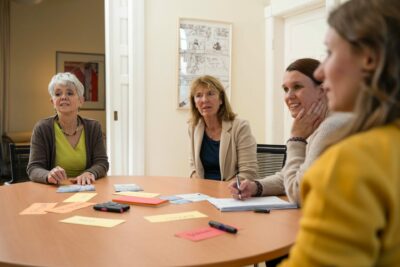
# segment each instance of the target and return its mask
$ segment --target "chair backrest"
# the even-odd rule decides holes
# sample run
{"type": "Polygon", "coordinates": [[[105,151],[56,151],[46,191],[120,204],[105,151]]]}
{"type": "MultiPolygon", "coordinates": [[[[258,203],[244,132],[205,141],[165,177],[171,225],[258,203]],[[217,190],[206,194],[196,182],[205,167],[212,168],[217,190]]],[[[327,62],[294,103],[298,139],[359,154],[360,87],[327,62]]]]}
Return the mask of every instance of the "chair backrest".
{"type": "Polygon", "coordinates": [[[286,157],[286,145],[275,145],[261,144],[257,144],[257,151],[258,173],[257,172],[258,178],[262,178],[275,173],[281,170],[285,163],[286,157]]]}
{"type": "Polygon", "coordinates": [[[29,159],[30,149],[30,145],[19,145],[14,143],[10,143],[9,146],[10,159],[11,171],[11,180],[5,183],[8,184],[22,182],[29,181],[29,179],[26,171],[29,159]]]}

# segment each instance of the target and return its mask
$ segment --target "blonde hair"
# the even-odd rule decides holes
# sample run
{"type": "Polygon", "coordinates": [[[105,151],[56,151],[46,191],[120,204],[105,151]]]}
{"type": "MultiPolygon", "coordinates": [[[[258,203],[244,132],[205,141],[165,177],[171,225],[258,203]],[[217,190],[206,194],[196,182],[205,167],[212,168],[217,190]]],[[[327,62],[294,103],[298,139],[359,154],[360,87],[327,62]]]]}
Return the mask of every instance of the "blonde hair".
{"type": "Polygon", "coordinates": [[[189,121],[193,126],[197,125],[197,124],[202,116],[197,109],[195,103],[194,97],[197,89],[201,87],[218,90],[219,95],[220,100],[221,98],[222,103],[218,111],[217,115],[220,121],[226,120],[224,121],[234,120],[236,114],[232,110],[225,91],[223,86],[220,81],[216,78],[210,75],[206,75],[197,78],[192,82],[190,90],[190,105],[191,117],[189,121]]]}
{"type": "Polygon", "coordinates": [[[355,53],[359,53],[365,49],[369,49],[375,53],[377,57],[377,65],[376,69],[370,72],[365,72],[364,79],[360,86],[360,91],[355,104],[354,111],[354,119],[337,137],[336,141],[350,135],[359,132],[365,131],[374,127],[387,124],[394,122],[400,118],[400,54],[398,50],[400,46],[400,1],[396,0],[353,0],[345,3],[329,14],[328,23],[331,28],[335,29],[338,34],[349,43],[355,53]]]}

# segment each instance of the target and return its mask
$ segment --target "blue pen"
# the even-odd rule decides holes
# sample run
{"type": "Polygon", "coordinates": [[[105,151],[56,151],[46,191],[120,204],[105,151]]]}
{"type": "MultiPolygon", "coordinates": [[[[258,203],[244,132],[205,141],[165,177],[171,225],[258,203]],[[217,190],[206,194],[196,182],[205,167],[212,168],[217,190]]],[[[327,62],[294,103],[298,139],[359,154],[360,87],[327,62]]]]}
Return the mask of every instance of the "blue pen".
{"type": "Polygon", "coordinates": [[[239,176],[240,175],[236,174],[236,182],[237,188],[239,192],[239,199],[242,199],[241,194],[241,190],[239,189],[240,187],[240,181],[239,176]]]}

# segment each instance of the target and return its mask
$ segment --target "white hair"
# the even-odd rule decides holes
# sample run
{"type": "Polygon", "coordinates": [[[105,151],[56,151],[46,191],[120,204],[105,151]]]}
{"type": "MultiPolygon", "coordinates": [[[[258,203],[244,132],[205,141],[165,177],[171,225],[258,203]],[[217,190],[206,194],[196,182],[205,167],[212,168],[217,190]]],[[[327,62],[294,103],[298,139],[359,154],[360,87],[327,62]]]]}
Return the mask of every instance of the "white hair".
{"type": "Polygon", "coordinates": [[[58,84],[76,87],[75,88],[78,94],[78,96],[82,97],[84,93],[84,87],[77,77],[73,74],[68,72],[63,72],[65,73],[58,73],[52,77],[52,78],[48,86],[48,90],[50,95],[53,97],[55,96],[55,92],[54,92],[56,84],[58,84]]]}

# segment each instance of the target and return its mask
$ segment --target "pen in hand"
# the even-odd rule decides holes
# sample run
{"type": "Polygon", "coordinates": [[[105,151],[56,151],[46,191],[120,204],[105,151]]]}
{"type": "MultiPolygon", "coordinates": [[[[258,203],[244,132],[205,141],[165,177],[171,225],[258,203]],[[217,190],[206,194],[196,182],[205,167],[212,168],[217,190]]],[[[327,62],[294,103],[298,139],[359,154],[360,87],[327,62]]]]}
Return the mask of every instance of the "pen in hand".
{"type": "Polygon", "coordinates": [[[240,187],[240,181],[239,176],[240,175],[236,174],[236,184],[239,194],[239,199],[242,199],[240,187]]]}

